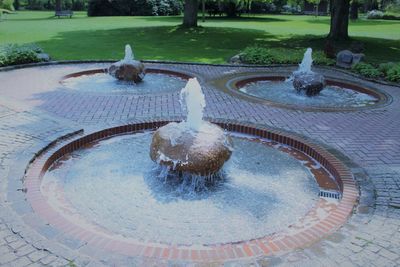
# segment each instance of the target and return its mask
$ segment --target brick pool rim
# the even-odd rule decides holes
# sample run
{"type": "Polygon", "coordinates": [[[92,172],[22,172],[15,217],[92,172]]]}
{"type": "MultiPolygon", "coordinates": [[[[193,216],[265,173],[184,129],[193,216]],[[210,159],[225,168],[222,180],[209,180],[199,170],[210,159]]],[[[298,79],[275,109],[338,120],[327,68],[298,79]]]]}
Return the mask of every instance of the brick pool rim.
{"type": "Polygon", "coordinates": [[[214,119],[210,121],[229,131],[245,134],[271,140],[291,147],[309,156],[317,161],[334,176],[342,193],[342,197],[336,208],[326,217],[294,233],[282,233],[270,235],[255,239],[227,244],[217,244],[201,246],[174,245],[140,242],[142,241],[129,242],[125,240],[114,239],[94,233],[90,233],[76,225],[72,224],[53,210],[40,191],[41,178],[50,166],[60,157],[84,146],[92,142],[122,134],[136,133],[147,130],[154,130],[174,120],[156,120],[124,125],[106,129],[86,135],[73,136],[52,144],[37,154],[27,169],[24,182],[27,191],[26,195],[29,202],[36,214],[60,231],[86,242],[95,248],[131,256],[139,256],[163,259],[174,259],[187,260],[195,262],[225,261],[229,260],[275,254],[294,249],[308,246],[333,232],[343,225],[351,214],[357,202],[359,194],[356,184],[350,171],[342,162],[326,150],[299,137],[282,131],[272,130],[267,127],[244,123],[214,119]]]}
{"type": "Polygon", "coordinates": [[[214,81],[214,85],[219,89],[229,94],[251,102],[260,103],[286,109],[307,111],[314,112],[318,111],[323,112],[360,111],[358,110],[373,109],[383,107],[391,103],[392,99],[391,96],[379,89],[377,84],[364,85],[358,81],[352,81],[341,77],[333,72],[328,74],[324,74],[327,85],[334,85],[348,88],[352,90],[370,95],[377,99],[376,103],[367,106],[359,107],[348,107],[306,106],[277,102],[264,98],[251,95],[240,91],[239,89],[251,82],[264,81],[283,81],[292,74],[286,71],[273,71],[271,72],[246,72],[228,76],[214,81]]]}

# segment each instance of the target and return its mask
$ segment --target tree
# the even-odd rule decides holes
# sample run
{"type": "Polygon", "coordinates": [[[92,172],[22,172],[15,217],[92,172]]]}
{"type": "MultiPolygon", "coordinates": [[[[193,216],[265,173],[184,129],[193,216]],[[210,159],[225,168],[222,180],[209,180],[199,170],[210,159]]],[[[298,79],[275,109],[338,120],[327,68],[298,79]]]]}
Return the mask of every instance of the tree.
{"type": "Polygon", "coordinates": [[[61,7],[62,3],[61,5],[61,0],[56,0],[55,3],[55,11],[61,11],[62,9],[62,5],[61,7]]]}
{"type": "Polygon", "coordinates": [[[185,0],[184,9],[183,26],[186,27],[197,27],[197,22],[198,4],[198,0],[185,0]]]}
{"type": "Polygon", "coordinates": [[[348,39],[348,32],[349,14],[350,0],[330,0],[331,12],[330,30],[328,38],[334,40],[344,40],[348,39]]]}
{"type": "Polygon", "coordinates": [[[353,0],[351,1],[350,10],[350,19],[355,20],[359,19],[358,18],[358,11],[360,4],[359,5],[358,0],[353,0]]]}
{"type": "Polygon", "coordinates": [[[315,5],[315,16],[318,17],[319,13],[319,6],[321,2],[321,0],[307,0],[308,2],[315,5]]]}

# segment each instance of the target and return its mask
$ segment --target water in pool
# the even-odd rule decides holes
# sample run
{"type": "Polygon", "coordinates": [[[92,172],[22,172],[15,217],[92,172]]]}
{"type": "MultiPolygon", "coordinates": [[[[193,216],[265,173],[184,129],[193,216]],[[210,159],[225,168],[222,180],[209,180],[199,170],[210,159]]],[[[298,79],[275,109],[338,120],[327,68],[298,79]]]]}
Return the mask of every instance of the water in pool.
{"type": "Polygon", "coordinates": [[[152,136],[152,132],[146,132],[115,137],[95,143],[92,147],[78,150],[54,164],[43,178],[41,189],[43,194],[50,198],[61,193],[75,211],[92,223],[116,234],[149,242],[158,242],[172,244],[210,244],[240,241],[265,236],[296,222],[294,218],[300,218],[310,210],[318,198],[319,189],[312,174],[302,163],[286,153],[264,143],[239,136],[233,136],[235,148],[231,158],[223,167],[224,178],[211,186],[199,191],[193,191],[190,186],[179,181],[166,179],[160,172],[160,167],[149,158],[149,148],[152,136]],[[48,190],[55,184],[63,190],[48,190]]]}
{"type": "Polygon", "coordinates": [[[96,73],[98,74],[84,75],[65,79],[62,83],[65,88],[82,91],[83,92],[108,93],[123,93],[140,94],[163,93],[168,93],[180,90],[185,86],[186,80],[173,75],[158,73],[148,73],[142,82],[136,84],[132,82],[120,81],[105,73],[96,73]]]}
{"type": "Polygon", "coordinates": [[[278,103],[302,106],[321,107],[340,107],[344,108],[349,107],[362,107],[374,104],[378,101],[376,98],[370,95],[346,88],[329,85],[322,90],[319,95],[310,97],[301,92],[299,93],[294,89],[290,81],[258,81],[256,82],[252,82],[247,84],[238,90],[244,93],[278,103]]]}

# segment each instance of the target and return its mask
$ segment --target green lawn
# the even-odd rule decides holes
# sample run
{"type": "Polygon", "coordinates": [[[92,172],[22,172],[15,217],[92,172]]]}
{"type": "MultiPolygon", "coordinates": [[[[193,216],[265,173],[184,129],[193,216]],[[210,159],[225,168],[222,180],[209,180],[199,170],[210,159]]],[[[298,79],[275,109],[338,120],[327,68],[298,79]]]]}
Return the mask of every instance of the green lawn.
{"type": "MultiPolygon", "coordinates": [[[[71,19],[67,18],[59,19],[52,17],[55,12],[37,12],[27,11],[14,14],[7,14],[5,20],[0,22],[0,43],[37,43],[55,59],[118,59],[123,57],[124,45],[128,43],[132,44],[136,57],[142,59],[149,59],[206,62],[211,63],[224,63],[228,58],[242,50],[247,46],[257,44],[271,48],[302,49],[309,47],[321,50],[324,45],[324,38],[329,30],[329,17],[275,15],[244,17],[240,19],[229,19],[217,18],[209,19],[204,23],[200,23],[203,27],[193,30],[180,28],[181,17],[100,17],[90,18],[83,12],[75,12],[75,16],[71,19]]],[[[350,24],[350,35],[356,40],[362,41],[366,48],[367,60],[373,62],[400,61],[400,21],[372,21],[360,20],[350,24]]]]}

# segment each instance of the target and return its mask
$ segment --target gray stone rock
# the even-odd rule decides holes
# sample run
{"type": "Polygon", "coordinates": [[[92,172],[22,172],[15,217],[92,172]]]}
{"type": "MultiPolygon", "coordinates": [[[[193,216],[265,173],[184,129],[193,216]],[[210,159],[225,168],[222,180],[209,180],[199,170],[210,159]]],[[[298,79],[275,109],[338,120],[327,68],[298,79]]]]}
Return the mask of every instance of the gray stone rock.
{"type": "Polygon", "coordinates": [[[296,74],[294,77],[293,84],[294,88],[299,92],[301,91],[305,91],[306,95],[309,96],[313,96],[319,94],[323,89],[325,85],[325,81],[323,76],[319,74],[315,73],[299,73],[301,74],[296,74]]]}
{"type": "Polygon", "coordinates": [[[230,57],[229,63],[234,64],[239,64],[243,63],[242,60],[242,54],[238,54],[236,55],[231,58],[230,57]]]}
{"type": "Polygon", "coordinates": [[[350,68],[352,66],[353,58],[353,54],[351,51],[347,50],[342,50],[337,54],[337,58],[336,65],[340,67],[346,68],[350,68]]]}
{"type": "Polygon", "coordinates": [[[51,58],[50,58],[49,54],[45,53],[38,53],[37,56],[37,58],[41,61],[47,62],[50,61],[51,58]]]}
{"type": "Polygon", "coordinates": [[[361,53],[352,53],[351,51],[347,50],[342,50],[337,54],[337,58],[336,65],[343,68],[350,68],[354,65],[358,63],[364,59],[365,55],[361,53]]]}
{"type": "Polygon", "coordinates": [[[363,53],[359,53],[357,54],[353,54],[353,59],[352,64],[354,65],[359,63],[359,62],[364,60],[365,56],[363,53]]]}

